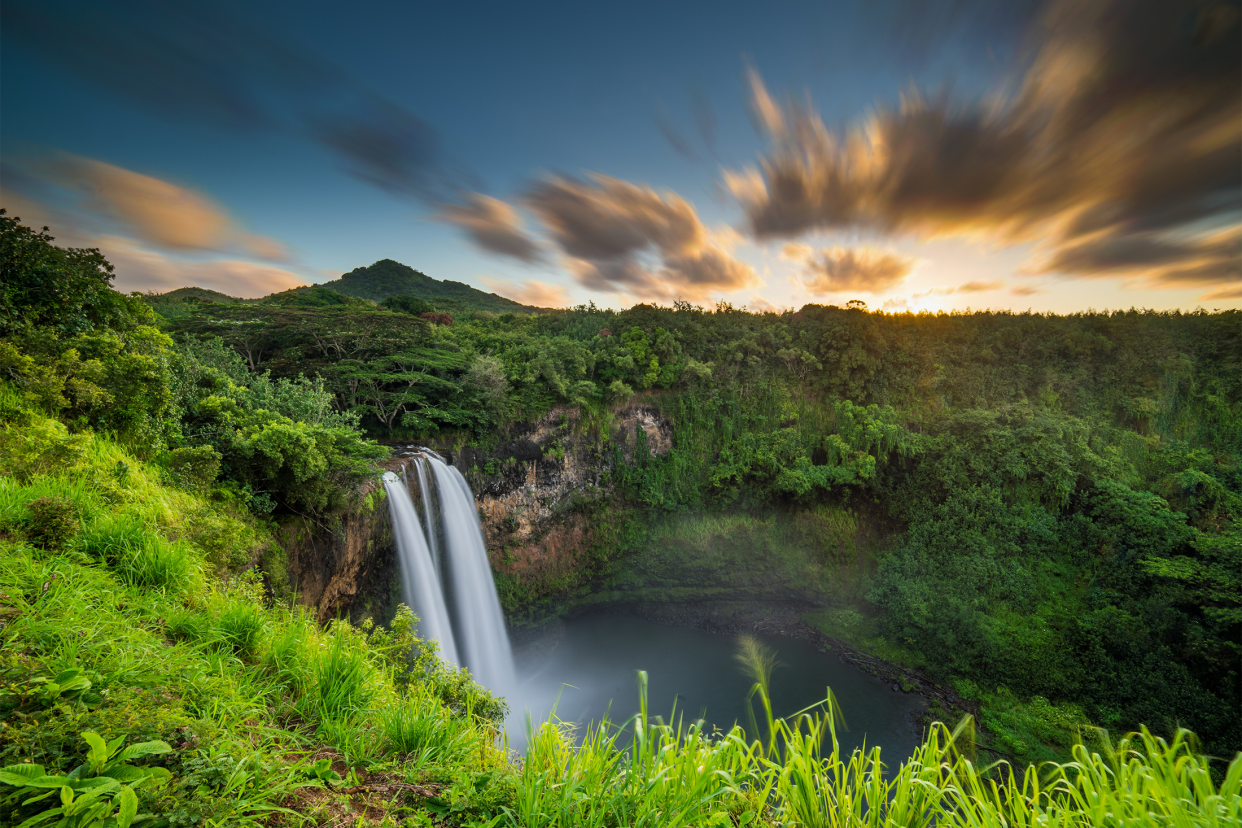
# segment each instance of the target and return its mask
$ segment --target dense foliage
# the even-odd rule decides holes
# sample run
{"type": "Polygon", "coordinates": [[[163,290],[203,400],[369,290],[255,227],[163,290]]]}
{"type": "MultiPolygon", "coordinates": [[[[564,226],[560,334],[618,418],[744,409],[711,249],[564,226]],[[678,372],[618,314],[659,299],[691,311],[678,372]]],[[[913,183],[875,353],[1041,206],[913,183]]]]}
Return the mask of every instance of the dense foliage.
{"type": "MultiPolygon", "coordinates": [[[[7,823],[105,825],[258,825],[270,820],[472,825],[827,825],[930,818],[938,824],[1098,824],[1102,818],[1227,825],[1242,815],[1242,761],[1210,763],[1177,723],[1201,729],[1209,752],[1228,756],[1238,745],[1238,362],[1236,314],[887,317],[814,306],[783,316],[691,308],[580,309],[531,317],[460,312],[447,324],[411,301],[380,308],[319,289],[244,304],[200,297],[149,307],[110,289],[111,269],[97,252],[56,249],[51,238],[1,216],[5,321],[0,353],[0,812],[7,823]],[[886,526],[877,569],[863,573],[851,598],[898,648],[916,651],[977,698],[1016,694],[1048,721],[1064,719],[1096,740],[1074,747],[1075,764],[1016,772],[978,767],[971,732],[935,726],[912,760],[886,773],[877,753],[839,754],[831,712],[773,719],[762,674],[753,693],[766,717],[750,729],[711,735],[637,716],[627,729],[592,728],[578,747],[556,721],[533,729],[525,762],[511,765],[497,727],[505,707],[412,635],[414,618],[401,611],[386,629],[338,622],[325,630],[285,603],[268,513],[330,515],[377,506],[350,497],[381,450],[361,435],[419,434],[486,444],[510,423],[562,405],[583,407],[616,496],[593,515],[634,529],[599,536],[637,560],[650,533],[673,539],[687,515],[704,522],[706,535],[745,526],[779,553],[829,554],[824,537],[844,537],[863,518],[886,526]],[[672,449],[660,453],[601,426],[626,399],[647,406],[673,424],[672,449]],[[1148,722],[1168,740],[1143,732],[1112,747],[1106,735],[1091,736],[1075,707],[1114,729],[1148,722]]],[[[1021,760],[1027,748],[1010,740],[1003,748],[1021,760]]]]}
{"type": "MultiPolygon", "coordinates": [[[[1221,752],[1241,746],[1239,640],[1242,635],[1242,544],[1236,522],[1242,489],[1242,340],[1239,314],[1124,312],[1061,316],[1003,313],[889,315],[819,305],[784,314],[751,314],[723,304],[710,311],[683,303],[616,312],[588,306],[530,316],[458,313],[451,326],[428,323],[395,300],[379,307],[316,307],[260,302],[238,307],[207,305],[170,325],[175,336],[218,337],[257,368],[278,377],[313,371],[342,412],[352,413],[372,434],[490,445],[510,422],[528,421],[557,406],[581,406],[605,419],[620,404],[645,406],[673,425],[672,449],[657,456],[644,449],[645,434],[619,435],[597,428],[598,451],[623,497],[602,508],[615,527],[619,509],[632,529],[722,510],[795,516],[823,504],[881,526],[869,548],[876,564],[845,593],[834,589],[832,567],[819,568],[820,595],[849,603],[901,657],[963,682],[962,694],[985,699],[1000,694],[1077,705],[1073,719],[1119,727],[1192,725],[1221,752]]],[[[645,546],[643,530],[611,534],[626,549],[602,553],[607,560],[645,546]]],[[[1019,757],[1032,747],[1030,733],[1013,733],[1002,746],[1019,757]]],[[[538,595],[530,585],[513,595],[538,595]]]]}

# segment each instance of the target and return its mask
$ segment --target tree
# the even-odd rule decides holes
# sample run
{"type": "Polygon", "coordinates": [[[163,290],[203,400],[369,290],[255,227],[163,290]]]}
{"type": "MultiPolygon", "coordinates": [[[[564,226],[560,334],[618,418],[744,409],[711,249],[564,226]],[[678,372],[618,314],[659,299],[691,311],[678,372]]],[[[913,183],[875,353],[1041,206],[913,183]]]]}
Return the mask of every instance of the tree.
{"type": "Polygon", "coordinates": [[[113,267],[97,249],[62,248],[55,246],[47,227],[38,232],[20,223],[20,218],[7,216],[7,211],[0,209],[0,335],[8,335],[26,326],[48,326],[66,335],[101,328],[127,328],[152,318],[151,312],[141,300],[124,296],[112,289],[113,267]]]}

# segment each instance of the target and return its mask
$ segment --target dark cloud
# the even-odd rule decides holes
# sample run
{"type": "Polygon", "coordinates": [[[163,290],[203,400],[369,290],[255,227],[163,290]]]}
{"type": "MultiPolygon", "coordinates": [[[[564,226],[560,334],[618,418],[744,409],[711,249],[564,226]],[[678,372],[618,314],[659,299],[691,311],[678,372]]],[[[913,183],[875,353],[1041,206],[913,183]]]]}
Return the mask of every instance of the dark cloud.
{"type": "Polygon", "coordinates": [[[750,77],[752,113],[774,144],[759,168],[728,174],[727,183],[745,208],[751,232],[759,239],[790,237],[815,229],[857,226],[927,235],[984,234],[1009,242],[1040,241],[1044,244],[1036,270],[1087,275],[1142,275],[1157,284],[1237,278],[1236,249],[1224,250],[1202,228],[1235,226],[1242,203],[1242,47],[1236,6],[1172,0],[1055,0],[1041,11],[1031,60],[1013,94],[1002,100],[966,102],[907,95],[898,111],[879,111],[855,134],[842,136],[827,129],[815,113],[794,104],[776,104],[755,74],[750,77]]]}
{"type": "Polygon", "coordinates": [[[627,293],[643,299],[700,299],[712,292],[730,292],[758,283],[752,268],[730,256],[723,241],[714,238],[701,222],[692,206],[674,192],[661,192],[602,175],[594,175],[587,179],[562,176],[550,177],[531,188],[525,200],[571,262],[570,267],[579,282],[592,290],[627,293]],[[658,273],[641,264],[641,257],[657,257],[661,262],[658,273]]]}
{"type": "Polygon", "coordinates": [[[913,269],[913,260],[904,256],[871,248],[845,248],[836,247],[820,250],[805,261],[805,281],[808,291],[814,294],[826,294],[847,291],[853,292],[884,293],[899,284],[913,269]]]}
{"type": "Polygon", "coordinates": [[[302,133],[334,152],[350,173],[389,192],[434,202],[451,200],[458,188],[469,185],[469,178],[448,157],[433,126],[366,88],[336,65],[251,23],[243,14],[231,14],[217,4],[162,3],[139,0],[112,3],[77,0],[11,0],[0,7],[3,35],[11,44],[33,50],[52,63],[161,117],[181,119],[233,131],[289,130],[302,133]]]}
{"type": "Polygon", "coordinates": [[[485,250],[517,259],[530,264],[543,260],[543,251],[524,231],[521,220],[516,210],[506,202],[478,193],[466,193],[462,204],[445,206],[438,218],[462,228],[477,246],[485,250]]]}
{"type": "Polygon", "coordinates": [[[623,257],[652,248],[672,254],[693,253],[702,247],[706,239],[706,232],[690,204],[673,193],[660,194],[654,190],[602,175],[594,175],[587,180],[571,177],[551,177],[535,186],[525,199],[565,252],[575,258],[605,260],[623,257]]]}

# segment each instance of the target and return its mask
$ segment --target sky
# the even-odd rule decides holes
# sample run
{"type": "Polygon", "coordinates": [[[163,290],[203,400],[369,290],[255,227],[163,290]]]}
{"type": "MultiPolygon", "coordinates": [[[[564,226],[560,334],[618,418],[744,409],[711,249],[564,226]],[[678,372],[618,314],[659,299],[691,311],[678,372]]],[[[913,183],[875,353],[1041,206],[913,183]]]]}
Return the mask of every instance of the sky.
{"type": "Polygon", "coordinates": [[[118,289],[160,292],[191,284],[249,298],[328,279],[384,258],[540,307],[725,302],[759,311],[859,300],[888,312],[982,308],[1065,312],[1112,309],[1242,308],[1242,16],[1238,1],[1136,0],[877,0],[873,2],[495,3],[302,2],[199,3],[7,0],[0,9],[0,205],[32,226],[48,225],[60,245],[100,248],[115,266],[118,289]]]}

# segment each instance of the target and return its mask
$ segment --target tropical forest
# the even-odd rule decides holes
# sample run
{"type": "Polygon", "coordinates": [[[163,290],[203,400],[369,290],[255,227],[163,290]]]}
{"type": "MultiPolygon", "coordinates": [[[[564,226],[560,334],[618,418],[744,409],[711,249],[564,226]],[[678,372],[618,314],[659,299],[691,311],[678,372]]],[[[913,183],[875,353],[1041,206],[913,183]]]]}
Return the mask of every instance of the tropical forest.
{"type": "Polygon", "coordinates": [[[0,828],[1242,828],[1242,0],[824,0],[585,3],[7,0],[0,4],[0,746],[0,828]]]}

